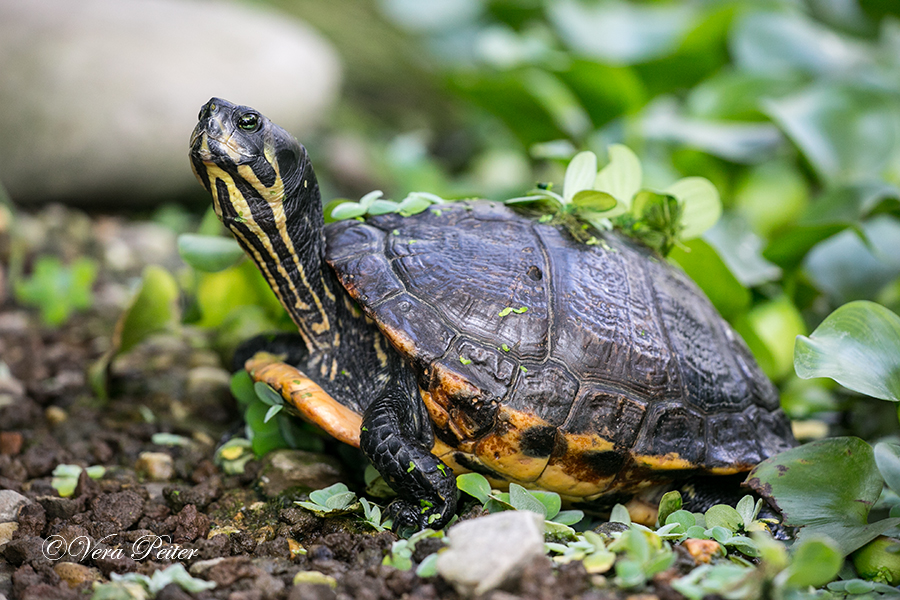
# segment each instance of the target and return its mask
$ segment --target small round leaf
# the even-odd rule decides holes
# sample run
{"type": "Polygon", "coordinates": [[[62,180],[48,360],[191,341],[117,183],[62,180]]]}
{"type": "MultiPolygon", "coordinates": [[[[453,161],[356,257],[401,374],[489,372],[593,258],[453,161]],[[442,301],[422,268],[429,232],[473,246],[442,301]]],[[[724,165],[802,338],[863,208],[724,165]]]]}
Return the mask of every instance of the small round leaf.
{"type": "Polygon", "coordinates": [[[597,174],[597,157],[593,152],[585,151],[574,156],[567,167],[564,178],[563,194],[564,202],[569,203],[577,193],[583,190],[588,190],[592,188],[597,174]]]}
{"type": "Polygon", "coordinates": [[[642,168],[639,160],[632,150],[622,144],[614,144],[609,146],[608,150],[610,161],[596,176],[593,185],[593,189],[608,193],[627,208],[631,206],[632,199],[641,187],[642,175],[642,168]]]}
{"type": "Polygon", "coordinates": [[[331,219],[336,220],[344,220],[364,216],[366,213],[366,208],[362,207],[359,203],[351,202],[347,202],[334,207],[331,212],[331,219]]]}
{"type": "Polygon", "coordinates": [[[681,232],[681,238],[686,240],[698,237],[717,222],[722,212],[722,205],[717,189],[709,180],[702,177],[689,177],[677,181],[666,189],[665,193],[676,197],[683,207],[681,221],[683,228],[681,232]]]}

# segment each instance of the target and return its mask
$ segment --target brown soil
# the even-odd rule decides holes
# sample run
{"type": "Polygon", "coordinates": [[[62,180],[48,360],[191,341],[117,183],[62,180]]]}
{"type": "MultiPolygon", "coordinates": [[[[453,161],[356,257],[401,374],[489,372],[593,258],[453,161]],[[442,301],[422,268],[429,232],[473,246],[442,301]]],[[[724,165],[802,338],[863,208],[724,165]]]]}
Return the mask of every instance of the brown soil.
{"type": "MultiPolygon", "coordinates": [[[[106,350],[124,298],[123,287],[140,269],[140,263],[114,272],[102,258],[106,250],[96,240],[129,239],[129,225],[114,219],[89,220],[68,210],[51,223],[77,221],[89,229],[70,253],[101,256],[94,308],[74,315],[63,327],[44,327],[36,310],[20,307],[3,289],[0,271],[0,357],[8,372],[0,367],[0,490],[12,490],[27,497],[11,540],[0,548],[0,598],[88,598],[96,582],[108,582],[112,573],[138,572],[146,575],[178,561],[197,577],[217,583],[215,589],[191,594],[169,584],[157,598],[286,599],[415,599],[458,598],[454,589],[439,577],[424,578],[381,564],[396,535],[366,530],[355,517],[321,519],[292,502],[306,497],[296,490],[267,498],[259,484],[260,461],[250,461],[242,475],[225,475],[214,462],[215,449],[228,432],[240,431],[240,417],[226,386],[210,384],[197,374],[223,369],[222,358],[204,346],[204,334],[187,329],[172,335],[157,336],[114,364],[110,400],[100,400],[89,386],[87,372],[106,350]],[[107,473],[97,481],[82,474],[71,497],[60,498],[50,475],[59,464],[104,465],[107,473]],[[148,475],[147,452],[170,456],[171,468],[154,481],[148,475]],[[61,560],[46,558],[47,543],[58,538],[77,545],[61,560]],[[144,536],[166,541],[145,558],[127,555],[144,536]],[[299,571],[316,571],[334,578],[335,585],[292,582],[299,571]],[[163,432],[183,436],[189,443],[180,446],[154,445],[152,435],[163,432]],[[77,554],[85,541],[95,553],[92,557],[77,554]]],[[[614,595],[595,586],[601,579],[590,577],[579,562],[557,567],[545,559],[528,566],[524,576],[509,589],[488,593],[493,600],[577,598],[594,599],[614,595]]],[[[27,248],[25,266],[38,251],[66,255],[45,239],[39,246],[27,248]]],[[[0,230],[0,269],[7,270],[9,241],[0,230]]],[[[658,597],[674,596],[662,577],[655,588],[658,597]]],[[[424,544],[414,556],[416,562],[426,555],[424,544]]]]}

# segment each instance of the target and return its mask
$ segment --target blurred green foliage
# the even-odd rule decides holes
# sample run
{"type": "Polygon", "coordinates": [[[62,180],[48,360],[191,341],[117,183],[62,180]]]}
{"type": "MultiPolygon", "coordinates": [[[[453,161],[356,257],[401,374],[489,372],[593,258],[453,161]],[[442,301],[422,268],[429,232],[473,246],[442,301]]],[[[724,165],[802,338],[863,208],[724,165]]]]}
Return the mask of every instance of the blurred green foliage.
{"type": "MultiPolygon", "coordinates": [[[[542,181],[562,182],[566,162],[579,151],[592,150],[605,165],[609,144],[625,143],[639,155],[645,187],[662,190],[685,176],[703,176],[717,185],[725,210],[719,222],[701,237],[676,247],[669,257],[691,275],[742,334],[768,374],[782,387],[797,390],[792,366],[794,338],[812,331],[833,309],[850,300],[874,300],[897,312],[900,304],[900,24],[891,3],[866,0],[755,0],[647,2],[554,0],[272,0],[282,8],[312,22],[335,42],[347,65],[346,100],[329,134],[362,151],[367,179],[348,177],[338,153],[322,155],[326,201],[334,187],[353,198],[378,187],[394,197],[420,189],[448,198],[478,195],[505,200],[542,181]]],[[[801,417],[835,406],[833,385],[791,395],[790,412],[801,417]]]]}

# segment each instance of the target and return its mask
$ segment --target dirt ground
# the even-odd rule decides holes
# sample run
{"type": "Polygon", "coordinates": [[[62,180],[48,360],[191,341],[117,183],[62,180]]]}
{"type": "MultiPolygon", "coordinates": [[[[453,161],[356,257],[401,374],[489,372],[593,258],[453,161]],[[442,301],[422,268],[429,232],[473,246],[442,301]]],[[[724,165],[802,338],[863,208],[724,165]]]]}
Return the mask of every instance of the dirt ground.
{"type": "MultiPolygon", "coordinates": [[[[250,461],[241,475],[226,475],[214,462],[215,449],[231,433],[242,431],[239,413],[227,387],[228,372],[221,357],[209,349],[204,333],[192,329],[156,337],[113,364],[109,400],[101,400],[91,389],[87,372],[109,347],[114,324],[128,296],[128,287],[141,268],[146,229],[114,218],[91,218],[55,207],[26,219],[25,272],[36,254],[49,253],[66,258],[83,254],[96,257],[100,265],[92,309],[77,313],[62,327],[43,326],[36,310],[18,305],[0,279],[0,488],[25,496],[4,495],[21,503],[11,526],[0,523],[0,599],[36,598],[61,599],[90,597],[97,582],[109,582],[112,573],[151,573],[174,563],[182,563],[194,577],[216,583],[213,589],[189,593],[173,583],[163,589],[157,598],[284,599],[452,599],[460,597],[440,576],[425,578],[381,564],[396,535],[364,528],[356,517],[322,519],[293,503],[306,498],[302,490],[344,479],[352,487],[356,479],[335,457],[300,454],[315,465],[300,484],[288,472],[284,486],[272,483],[279,475],[270,458],[250,461]],[[52,471],[59,465],[105,466],[105,475],[96,481],[82,472],[72,495],[61,499],[53,482],[52,471]],[[143,540],[159,540],[148,556],[128,556],[143,540]],[[181,436],[182,445],[157,444],[152,437],[160,432],[181,436]],[[297,572],[315,571],[329,578],[294,584],[297,572]],[[69,549],[60,557],[48,554],[54,540],[69,549]],[[133,260],[109,258],[124,245],[133,260]]],[[[596,586],[604,579],[588,575],[579,561],[558,567],[545,558],[529,564],[519,581],[485,596],[494,600],[626,597],[596,586]]],[[[648,597],[679,597],[666,583],[675,572],[660,573],[648,597]]],[[[12,253],[9,228],[0,232],[0,259],[7,276],[12,253]]],[[[415,564],[440,546],[440,540],[419,544],[412,558],[415,564]]],[[[178,260],[170,256],[153,255],[163,263],[178,260]]]]}

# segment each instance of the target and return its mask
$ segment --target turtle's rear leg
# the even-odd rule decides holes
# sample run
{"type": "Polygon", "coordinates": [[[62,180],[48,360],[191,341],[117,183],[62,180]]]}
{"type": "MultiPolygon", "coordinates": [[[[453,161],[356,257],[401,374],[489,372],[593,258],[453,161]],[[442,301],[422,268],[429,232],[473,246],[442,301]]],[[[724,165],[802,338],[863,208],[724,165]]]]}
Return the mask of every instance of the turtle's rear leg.
{"type": "Polygon", "coordinates": [[[313,380],[300,370],[284,361],[283,357],[261,351],[256,353],[245,362],[244,366],[254,381],[267,383],[284,398],[285,402],[304,419],[319,427],[338,440],[356,447],[360,446],[359,436],[361,420],[361,415],[338,402],[313,380]]]}
{"type": "Polygon", "coordinates": [[[309,354],[303,339],[298,333],[283,333],[270,333],[257,335],[241,343],[235,351],[232,361],[232,370],[237,371],[244,368],[247,361],[259,352],[266,352],[279,357],[284,362],[290,365],[297,366],[306,364],[309,354]]]}
{"type": "Polygon", "coordinates": [[[438,529],[444,526],[455,513],[457,488],[452,470],[428,450],[433,446],[433,430],[415,389],[406,389],[402,387],[388,389],[368,407],[363,418],[360,440],[360,447],[375,467],[399,496],[388,508],[394,524],[394,529],[411,528],[418,530],[427,527],[438,529]]]}

